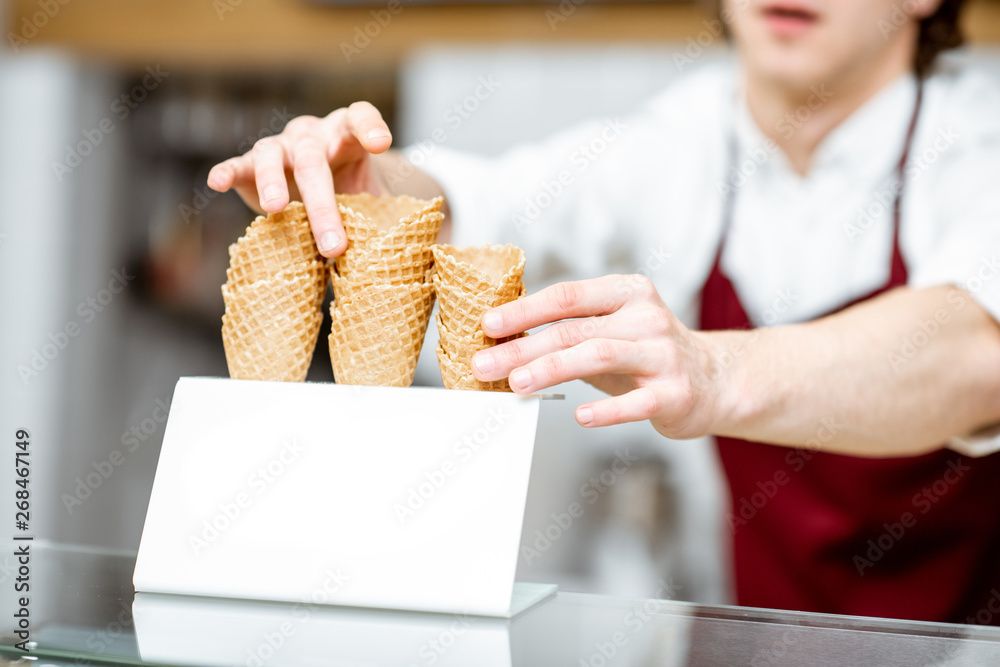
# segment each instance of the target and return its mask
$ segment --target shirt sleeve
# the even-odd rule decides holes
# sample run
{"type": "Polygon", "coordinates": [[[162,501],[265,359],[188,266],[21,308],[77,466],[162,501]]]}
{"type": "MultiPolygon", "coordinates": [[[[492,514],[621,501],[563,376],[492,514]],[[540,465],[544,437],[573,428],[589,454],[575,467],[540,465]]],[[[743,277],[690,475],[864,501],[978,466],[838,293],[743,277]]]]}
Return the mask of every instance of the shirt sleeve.
{"type": "Polygon", "coordinates": [[[406,150],[407,160],[433,177],[443,187],[453,219],[452,243],[457,245],[510,242],[523,248],[531,259],[526,266],[528,282],[576,279],[603,273],[614,264],[615,256],[628,252],[631,236],[628,225],[616,225],[608,193],[628,157],[628,135],[637,123],[637,119],[610,118],[588,122],[563,132],[543,142],[515,147],[497,158],[486,158],[441,147],[415,146],[406,150]]]}
{"type": "MultiPolygon", "coordinates": [[[[677,81],[630,115],[593,120],[568,129],[542,142],[516,146],[497,157],[485,158],[426,143],[403,149],[408,160],[436,180],[444,191],[453,217],[453,244],[512,243],[523,248],[528,256],[524,280],[532,286],[595,277],[611,273],[634,273],[651,247],[650,229],[678,247],[689,247],[686,237],[701,233],[689,209],[704,205],[690,193],[702,190],[721,147],[715,147],[717,131],[706,141],[706,128],[717,128],[723,108],[716,99],[731,74],[723,66],[713,73],[687,77],[677,81]]],[[[671,269],[693,276],[698,272],[675,260],[671,269]]]]}
{"type": "Polygon", "coordinates": [[[908,164],[907,177],[915,189],[926,188],[926,197],[920,201],[927,203],[935,232],[931,250],[914,266],[909,284],[917,289],[946,283],[959,286],[1000,323],[1000,190],[996,183],[1000,170],[1000,89],[987,80],[972,77],[972,81],[956,86],[948,107],[957,111],[941,114],[927,127],[908,164]]]}
{"type": "MultiPolygon", "coordinates": [[[[924,141],[910,162],[908,176],[918,188],[927,188],[927,198],[934,227],[933,250],[914,269],[909,285],[918,288],[947,284],[957,285],[966,293],[968,298],[956,297],[948,301],[955,310],[975,301],[1000,323],[1000,190],[995,182],[1000,172],[1000,92],[993,82],[973,73],[951,84],[946,106],[954,112],[941,114],[924,135],[924,141]]],[[[969,456],[983,456],[1000,451],[1000,424],[950,440],[949,448],[969,456]]]]}
{"type": "Polygon", "coordinates": [[[1000,424],[966,436],[952,438],[949,442],[949,448],[966,456],[973,457],[980,457],[1000,451],[1000,424]]]}

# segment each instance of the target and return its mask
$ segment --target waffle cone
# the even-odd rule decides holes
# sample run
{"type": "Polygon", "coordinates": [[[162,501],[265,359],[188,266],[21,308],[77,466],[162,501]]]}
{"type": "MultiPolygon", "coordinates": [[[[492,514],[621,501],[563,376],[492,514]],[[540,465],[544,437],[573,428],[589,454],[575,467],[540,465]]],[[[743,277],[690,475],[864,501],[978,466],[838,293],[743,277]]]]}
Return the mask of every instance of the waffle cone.
{"type": "Polygon", "coordinates": [[[302,302],[302,307],[318,311],[325,293],[328,277],[328,272],[324,263],[314,260],[280,270],[268,278],[260,279],[250,284],[229,280],[222,287],[223,296],[227,312],[249,308],[263,307],[278,300],[282,301],[289,297],[302,302]],[[256,303],[248,298],[259,299],[256,303]]]}
{"type": "Polygon", "coordinates": [[[440,344],[436,350],[443,383],[446,389],[489,391],[511,391],[506,379],[489,382],[481,382],[474,377],[468,364],[464,364],[451,358],[445,349],[440,344]]]}
{"type": "Polygon", "coordinates": [[[299,202],[292,202],[283,211],[266,216],[259,216],[247,228],[244,236],[229,247],[230,266],[226,276],[232,285],[248,285],[259,280],[267,278],[288,267],[299,266],[312,261],[321,261],[303,205],[299,202]]]}
{"type": "Polygon", "coordinates": [[[449,329],[446,323],[442,321],[440,314],[435,318],[439,333],[439,344],[448,354],[450,358],[467,366],[471,364],[472,356],[478,351],[490,348],[527,335],[523,333],[508,337],[497,339],[486,336],[482,331],[478,330],[471,334],[461,335],[455,333],[449,329]]]}
{"type": "Polygon", "coordinates": [[[434,300],[433,286],[430,282],[400,285],[371,285],[360,290],[349,299],[335,302],[331,310],[332,324],[329,340],[331,362],[337,383],[388,386],[409,386],[412,382],[434,300]]]}
{"type": "Polygon", "coordinates": [[[394,254],[399,251],[412,246],[430,246],[436,242],[444,217],[441,212],[432,212],[412,222],[397,226],[365,247],[371,252],[385,256],[394,254]]]}
{"type": "Polygon", "coordinates": [[[392,284],[418,281],[423,282],[426,274],[433,264],[433,252],[428,245],[411,245],[388,256],[378,252],[349,249],[335,260],[336,273],[340,276],[361,284],[387,283],[392,284]]]}
{"type": "Polygon", "coordinates": [[[444,200],[440,196],[432,200],[420,200],[408,196],[390,197],[377,197],[367,193],[350,195],[337,195],[337,201],[348,238],[349,247],[370,249],[377,246],[391,254],[410,245],[424,245],[434,243],[443,220],[440,210],[444,200]]]}
{"type": "Polygon", "coordinates": [[[442,281],[436,270],[433,279],[438,299],[440,316],[449,329],[457,335],[470,336],[480,330],[480,320],[487,310],[512,301],[524,295],[525,291],[522,284],[515,296],[498,295],[491,290],[478,294],[470,293],[442,281]]]}
{"type": "Polygon", "coordinates": [[[246,271],[242,267],[231,265],[227,271],[227,284],[231,287],[238,287],[247,286],[260,280],[265,280],[284,275],[299,273],[306,273],[312,276],[314,299],[318,308],[321,303],[329,280],[329,270],[325,262],[313,259],[286,266],[275,272],[269,271],[246,271]]]}
{"type": "Polygon", "coordinates": [[[349,277],[338,275],[335,271],[331,271],[331,278],[333,286],[335,300],[342,302],[354,300],[358,294],[367,288],[377,285],[392,285],[425,284],[432,285],[430,278],[430,273],[428,269],[420,278],[404,279],[389,281],[379,280],[378,276],[366,273],[359,278],[353,275],[349,277]]]}
{"type": "Polygon", "coordinates": [[[433,249],[436,271],[443,283],[473,294],[492,293],[501,299],[512,300],[519,295],[522,283],[525,260],[524,252],[518,247],[509,244],[505,245],[488,244],[480,246],[469,246],[435,245],[433,249]]]}
{"type": "Polygon", "coordinates": [[[308,272],[298,272],[256,282],[247,286],[223,285],[223,294],[227,309],[223,317],[222,335],[230,377],[238,379],[302,382],[305,378],[311,361],[323,316],[310,298],[315,278],[308,272]]]}

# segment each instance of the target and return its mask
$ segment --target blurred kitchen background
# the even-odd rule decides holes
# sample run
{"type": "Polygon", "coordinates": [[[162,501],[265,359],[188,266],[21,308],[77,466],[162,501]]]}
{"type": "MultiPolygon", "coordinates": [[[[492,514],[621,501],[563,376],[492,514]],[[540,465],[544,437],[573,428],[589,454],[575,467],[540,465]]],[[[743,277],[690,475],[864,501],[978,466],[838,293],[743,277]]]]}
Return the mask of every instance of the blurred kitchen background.
{"type": "MultiPolygon", "coordinates": [[[[253,217],[235,194],[218,195],[204,185],[212,164],[243,151],[299,114],[323,115],[354,100],[369,100],[382,110],[400,146],[422,141],[444,126],[450,148],[494,154],[589,117],[623,116],[675,77],[726,55],[724,39],[701,6],[692,2],[611,2],[568,0],[558,3],[307,2],[303,0],[16,0],[0,11],[0,264],[0,422],[5,443],[22,426],[32,431],[34,533],[41,538],[134,550],[139,540],[173,385],[183,375],[227,375],[219,328],[228,248],[253,217]],[[468,96],[482,76],[502,85],[455,127],[448,110],[468,96]]],[[[643,424],[591,431],[576,427],[571,411],[592,390],[570,384],[566,402],[543,405],[517,578],[555,582],[570,590],[723,602],[729,599],[722,514],[726,501],[711,447],[703,442],[668,442],[643,424]],[[557,521],[573,501],[582,501],[586,513],[565,528],[557,521]],[[627,451],[627,469],[611,465],[627,451]]],[[[1000,78],[1000,2],[972,0],[966,14],[971,56],[1000,78]]],[[[422,384],[439,384],[432,325],[417,379],[422,384]]],[[[309,380],[332,381],[325,333],[321,333],[309,380]]],[[[2,489],[12,488],[12,465],[1,465],[2,489]]]]}

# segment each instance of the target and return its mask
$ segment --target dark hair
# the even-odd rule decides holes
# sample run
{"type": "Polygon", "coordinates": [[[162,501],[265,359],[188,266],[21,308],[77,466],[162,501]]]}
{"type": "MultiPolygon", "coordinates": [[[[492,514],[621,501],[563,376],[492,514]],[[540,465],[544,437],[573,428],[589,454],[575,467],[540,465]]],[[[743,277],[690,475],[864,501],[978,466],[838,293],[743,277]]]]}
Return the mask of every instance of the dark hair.
{"type": "Polygon", "coordinates": [[[930,16],[919,21],[919,32],[914,61],[914,70],[918,76],[926,76],[930,71],[938,55],[943,51],[960,46],[964,43],[965,39],[960,23],[960,16],[965,0],[943,0],[937,10],[930,16]]]}
{"type": "MultiPolygon", "coordinates": [[[[965,38],[960,23],[960,15],[966,0],[942,0],[937,10],[931,15],[919,21],[919,30],[913,65],[915,73],[922,77],[928,75],[938,55],[943,51],[963,45],[965,38]]],[[[722,5],[724,0],[701,0],[702,6],[713,16],[721,20],[723,15],[722,5]]],[[[728,40],[730,34],[727,23],[722,21],[723,30],[728,40]]]]}

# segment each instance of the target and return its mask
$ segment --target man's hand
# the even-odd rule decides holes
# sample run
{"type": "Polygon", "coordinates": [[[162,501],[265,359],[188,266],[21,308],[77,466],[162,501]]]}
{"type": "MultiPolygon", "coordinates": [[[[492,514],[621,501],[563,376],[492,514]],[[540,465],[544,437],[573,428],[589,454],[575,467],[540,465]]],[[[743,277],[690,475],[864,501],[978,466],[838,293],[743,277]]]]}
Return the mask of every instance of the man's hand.
{"type": "Polygon", "coordinates": [[[669,312],[646,277],[610,276],[599,279],[559,284],[483,314],[482,327],[487,336],[501,337],[553,322],[541,332],[475,354],[472,372],[483,381],[508,376],[513,391],[528,394],[573,379],[584,379],[614,397],[579,406],[575,417],[585,427],[648,419],[662,435],[681,439],[710,434],[858,456],[910,456],[938,449],[949,440],[1000,423],[1000,325],[965,291],[948,285],[919,289],[899,288],[819,320],[747,331],[690,331],[669,312]],[[919,333],[924,344],[914,353],[904,346],[919,333]]]}
{"type": "Polygon", "coordinates": [[[291,120],[280,134],[259,140],[249,152],[215,165],[208,175],[208,186],[223,193],[234,187],[248,206],[262,212],[279,212],[293,199],[301,199],[305,205],[320,252],[327,257],[337,256],[346,249],[347,242],[335,198],[335,191],[353,193],[363,191],[382,195],[388,189],[369,155],[384,153],[392,143],[391,134],[379,111],[368,102],[356,102],[348,107],[339,109],[322,118],[303,116],[291,120]]]}
{"type": "Polygon", "coordinates": [[[642,275],[613,275],[591,280],[556,284],[530,296],[488,311],[482,319],[483,332],[492,337],[504,337],[546,324],[556,323],[531,336],[520,338],[475,354],[472,367],[477,378],[486,381],[508,377],[512,390],[525,395],[574,379],[583,379],[613,397],[578,406],[575,419],[583,426],[594,427],[648,419],[661,434],[674,438],[690,438],[708,433],[716,419],[713,413],[717,404],[714,383],[708,381],[712,360],[709,337],[686,328],[664,304],[651,282],[642,275]]]}

